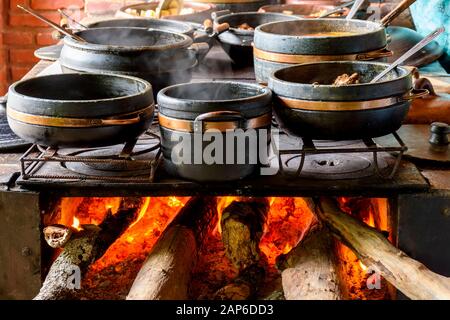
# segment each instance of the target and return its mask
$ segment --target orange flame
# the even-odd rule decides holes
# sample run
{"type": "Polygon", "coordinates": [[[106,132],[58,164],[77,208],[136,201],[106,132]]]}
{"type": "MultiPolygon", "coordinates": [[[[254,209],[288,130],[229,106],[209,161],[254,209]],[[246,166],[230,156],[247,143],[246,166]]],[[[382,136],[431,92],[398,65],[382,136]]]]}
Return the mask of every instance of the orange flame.
{"type": "Polygon", "coordinates": [[[83,229],[80,226],[80,220],[76,217],[74,215],[73,220],[72,227],[77,230],[79,231],[83,229]]]}

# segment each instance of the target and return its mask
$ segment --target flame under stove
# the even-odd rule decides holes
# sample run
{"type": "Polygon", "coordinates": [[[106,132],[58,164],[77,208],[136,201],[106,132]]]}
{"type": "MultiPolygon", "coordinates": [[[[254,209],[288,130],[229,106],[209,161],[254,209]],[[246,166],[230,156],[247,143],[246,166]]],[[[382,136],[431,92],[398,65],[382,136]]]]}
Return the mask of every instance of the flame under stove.
{"type": "MultiPolygon", "coordinates": [[[[49,204],[43,216],[44,225],[60,224],[80,230],[87,224],[100,225],[108,213],[115,214],[124,207],[134,208],[137,218],[109,248],[102,257],[90,265],[82,277],[81,288],[77,293],[77,299],[123,299],[127,296],[138,273],[148,255],[151,254],[157,242],[192,198],[191,197],[162,197],[125,198],[121,197],[103,198],[84,197],[74,198],[61,198],[49,204]]],[[[239,276],[239,268],[229,255],[227,244],[223,237],[222,215],[233,202],[263,202],[268,204],[269,208],[257,240],[255,251],[258,258],[257,266],[262,273],[262,279],[251,297],[258,299],[283,299],[283,288],[281,281],[280,261],[308,236],[309,231],[319,224],[303,198],[295,197],[282,197],[248,198],[227,196],[210,199],[214,205],[214,214],[206,220],[201,243],[196,250],[197,257],[189,284],[187,299],[218,299],[226,288],[239,276]]],[[[380,279],[380,287],[374,290],[369,289],[368,284],[374,281],[372,273],[358,259],[353,252],[336,240],[332,249],[337,260],[338,271],[342,299],[389,299],[393,297],[391,287],[384,279],[380,279]]],[[[388,240],[395,241],[390,220],[388,200],[383,198],[339,198],[340,209],[390,236],[388,240]]],[[[47,270],[60,251],[48,248],[47,270]]]]}

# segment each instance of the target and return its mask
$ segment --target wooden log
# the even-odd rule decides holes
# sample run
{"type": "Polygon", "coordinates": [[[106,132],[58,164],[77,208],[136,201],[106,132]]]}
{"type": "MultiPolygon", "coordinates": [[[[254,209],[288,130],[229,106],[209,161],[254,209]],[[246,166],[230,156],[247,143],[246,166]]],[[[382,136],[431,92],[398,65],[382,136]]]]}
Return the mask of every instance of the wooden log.
{"type": "Polygon", "coordinates": [[[63,251],[53,263],[49,271],[40,291],[34,300],[57,300],[72,299],[76,298],[77,291],[80,287],[81,278],[91,263],[100,258],[114,241],[127,229],[136,216],[136,210],[122,210],[113,215],[109,212],[104,220],[99,226],[91,225],[83,225],[81,231],[73,233],[69,240],[65,243],[63,251]]]}
{"type": "Polygon", "coordinates": [[[44,228],[43,233],[44,233],[44,237],[48,245],[53,248],[60,248],[65,246],[65,245],[69,240],[74,230],[72,228],[61,225],[52,225],[44,228]]]}
{"type": "Polygon", "coordinates": [[[228,207],[224,209],[221,220],[222,240],[225,246],[227,256],[238,270],[242,270],[258,262],[261,256],[258,247],[269,208],[267,201],[261,202],[252,201],[248,202],[233,201],[228,207]]]}
{"type": "Polygon", "coordinates": [[[151,252],[143,264],[127,296],[127,300],[184,300],[188,299],[189,294],[188,290],[192,271],[197,259],[197,255],[198,249],[201,245],[207,228],[212,215],[216,215],[216,203],[214,198],[202,197],[197,197],[189,200],[174,220],[168,227],[151,252]]]}
{"type": "Polygon", "coordinates": [[[372,268],[379,273],[389,282],[411,299],[425,300],[438,299],[450,299],[450,278],[439,275],[433,272],[417,261],[412,259],[389,242],[382,233],[345,213],[341,211],[338,205],[334,199],[326,198],[322,198],[316,203],[317,207],[315,211],[319,219],[325,223],[332,232],[335,237],[352,249],[365,266],[372,268]]]}
{"type": "Polygon", "coordinates": [[[221,300],[245,300],[253,298],[265,277],[265,271],[261,264],[261,255],[258,247],[269,208],[269,202],[265,199],[260,200],[250,199],[242,201],[234,201],[227,207],[223,211],[221,219],[222,238],[227,256],[233,264],[239,270],[239,275],[232,282],[221,288],[214,295],[214,299],[221,300]]]}
{"type": "Polygon", "coordinates": [[[184,300],[188,299],[188,287],[190,279],[190,273],[196,260],[197,248],[193,231],[186,227],[177,225],[169,228],[158,242],[152,252],[147,258],[139,272],[133,284],[127,297],[127,300],[184,300]]]}
{"type": "Polygon", "coordinates": [[[303,241],[288,254],[277,263],[278,268],[282,270],[282,283],[284,294],[286,300],[342,300],[337,273],[336,259],[333,249],[333,241],[328,231],[321,227],[315,227],[306,237],[303,241]]]}

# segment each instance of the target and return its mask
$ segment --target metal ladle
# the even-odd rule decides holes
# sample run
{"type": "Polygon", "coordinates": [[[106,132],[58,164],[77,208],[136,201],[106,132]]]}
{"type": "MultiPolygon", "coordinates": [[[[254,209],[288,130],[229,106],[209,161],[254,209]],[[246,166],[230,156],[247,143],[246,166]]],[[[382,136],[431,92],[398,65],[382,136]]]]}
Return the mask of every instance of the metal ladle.
{"type": "Polygon", "coordinates": [[[17,7],[30,14],[49,25],[50,26],[65,35],[71,37],[76,40],[80,42],[86,42],[84,39],[79,36],[72,33],[66,29],[62,27],[51,21],[35,11],[30,8],[27,8],[20,5],[17,5],[17,7]]]}
{"type": "Polygon", "coordinates": [[[372,79],[369,83],[375,83],[382,79],[384,76],[414,55],[415,54],[422,49],[438,36],[445,31],[445,27],[441,27],[431,33],[426,37],[405,53],[399,58],[395,61],[387,68],[372,79]]]}

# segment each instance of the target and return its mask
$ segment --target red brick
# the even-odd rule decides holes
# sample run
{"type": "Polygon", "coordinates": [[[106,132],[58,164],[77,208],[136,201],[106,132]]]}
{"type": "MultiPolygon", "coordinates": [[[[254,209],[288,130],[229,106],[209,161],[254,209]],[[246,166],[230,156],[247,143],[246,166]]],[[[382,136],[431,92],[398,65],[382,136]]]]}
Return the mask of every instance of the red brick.
{"type": "Polygon", "coordinates": [[[5,95],[7,93],[8,89],[8,85],[4,84],[0,84],[0,95],[5,95]]]}
{"type": "Polygon", "coordinates": [[[10,8],[13,10],[22,10],[16,7],[18,6],[16,5],[27,6],[29,5],[29,0],[10,0],[10,8]]]}
{"type": "Polygon", "coordinates": [[[17,64],[31,64],[36,63],[40,60],[34,56],[34,50],[36,49],[10,49],[10,63],[14,65],[17,64]]]}
{"type": "Polygon", "coordinates": [[[53,10],[61,8],[76,7],[80,8],[80,9],[84,7],[84,1],[82,0],[31,0],[31,6],[33,9],[42,10],[53,10]]]}
{"type": "MultiPolygon", "coordinates": [[[[25,14],[19,13],[10,13],[9,20],[9,24],[12,26],[21,26],[38,27],[42,27],[47,26],[47,24],[36,18],[29,15],[30,14],[23,13],[25,14]]],[[[54,22],[58,24],[60,20],[60,16],[58,12],[51,12],[47,13],[42,13],[42,15],[54,22]]]]}
{"type": "Polygon", "coordinates": [[[21,79],[31,70],[32,66],[33,65],[27,66],[14,66],[14,64],[11,68],[12,81],[17,81],[21,79]]]}
{"type": "Polygon", "coordinates": [[[4,84],[6,85],[8,81],[8,71],[7,67],[1,67],[0,70],[0,84],[4,84]]]}
{"type": "Polygon", "coordinates": [[[50,32],[40,32],[36,34],[36,41],[37,45],[42,46],[52,45],[58,42],[56,41],[58,40],[53,39],[51,30],[50,32]]]}
{"type": "Polygon", "coordinates": [[[3,43],[7,45],[29,45],[33,44],[33,40],[34,36],[32,32],[30,30],[29,32],[23,31],[25,32],[19,31],[9,31],[4,33],[4,36],[3,43]]]}

